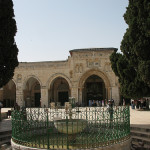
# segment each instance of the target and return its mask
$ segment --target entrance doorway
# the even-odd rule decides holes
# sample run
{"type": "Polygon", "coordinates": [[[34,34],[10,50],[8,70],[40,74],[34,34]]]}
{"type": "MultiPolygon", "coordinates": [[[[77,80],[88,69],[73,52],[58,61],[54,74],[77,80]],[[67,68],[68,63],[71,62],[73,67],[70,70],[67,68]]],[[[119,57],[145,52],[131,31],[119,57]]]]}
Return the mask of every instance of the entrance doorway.
{"type": "Polygon", "coordinates": [[[58,102],[60,102],[62,107],[63,105],[64,107],[64,103],[67,102],[68,102],[69,98],[68,97],[68,92],[58,92],[58,102]]]}
{"type": "Polygon", "coordinates": [[[67,80],[61,77],[57,77],[56,80],[55,78],[51,84],[50,90],[49,93],[49,98],[51,101],[52,102],[60,102],[61,105],[64,105],[65,102],[68,102],[70,94],[70,90],[69,85],[67,80]]]}
{"type": "Polygon", "coordinates": [[[35,95],[35,107],[40,107],[40,103],[41,93],[35,93],[34,97],[35,95]]]}
{"type": "Polygon", "coordinates": [[[103,94],[102,83],[98,83],[92,82],[94,83],[87,83],[86,87],[87,85],[87,99],[90,100],[102,100],[103,98],[103,94]]]}
{"type": "Polygon", "coordinates": [[[89,104],[89,100],[90,100],[94,101],[92,100],[100,101],[104,100],[106,97],[106,91],[104,81],[99,76],[95,75],[90,75],[92,76],[89,76],[86,80],[84,84],[83,97],[83,104],[86,106],[90,105],[89,104]]]}

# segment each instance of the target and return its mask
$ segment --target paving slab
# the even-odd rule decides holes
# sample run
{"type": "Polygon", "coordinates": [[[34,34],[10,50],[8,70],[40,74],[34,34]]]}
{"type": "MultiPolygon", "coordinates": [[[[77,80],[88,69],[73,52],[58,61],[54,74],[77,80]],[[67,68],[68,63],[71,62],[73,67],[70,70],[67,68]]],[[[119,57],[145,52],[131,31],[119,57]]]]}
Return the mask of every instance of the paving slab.
{"type": "Polygon", "coordinates": [[[135,109],[131,109],[130,107],[130,122],[131,126],[134,126],[144,128],[150,128],[150,110],[145,110],[135,109]]]}

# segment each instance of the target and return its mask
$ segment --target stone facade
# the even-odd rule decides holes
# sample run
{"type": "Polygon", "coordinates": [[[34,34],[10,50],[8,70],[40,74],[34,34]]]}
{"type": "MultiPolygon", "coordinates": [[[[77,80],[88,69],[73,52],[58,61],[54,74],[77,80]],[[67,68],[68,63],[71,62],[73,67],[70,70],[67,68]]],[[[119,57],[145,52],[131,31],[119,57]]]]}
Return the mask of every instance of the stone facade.
{"type": "Polygon", "coordinates": [[[93,48],[89,49],[80,49],[70,50],[70,55],[67,60],[63,61],[56,61],[34,62],[25,62],[19,63],[19,66],[15,69],[15,73],[13,78],[8,85],[4,86],[0,91],[0,97],[2,102],[5,99],[14,99],[21,106],[31,107],[35,107],[41,105],[42,107],[49,106],[49,103],[53,101],[57,102],[61,102],[63,105],[65,101],[68,101],[68,97],[74,97],[77,103],[81,105],[88,105],[88,101],[91,99],[99,100],[106,99],[111,99],[111,98],[115,100],[115,104],[118,105],[120,100],[119,87],[118,80],[111,68],[111,64],[109,58],[111,54],[117,48],[93,48]],[[11,88],[11,91],[15,90],[14,94],[9,94],[11,88]],[[6,96],[10,95],[10,97],[6,96]]]}

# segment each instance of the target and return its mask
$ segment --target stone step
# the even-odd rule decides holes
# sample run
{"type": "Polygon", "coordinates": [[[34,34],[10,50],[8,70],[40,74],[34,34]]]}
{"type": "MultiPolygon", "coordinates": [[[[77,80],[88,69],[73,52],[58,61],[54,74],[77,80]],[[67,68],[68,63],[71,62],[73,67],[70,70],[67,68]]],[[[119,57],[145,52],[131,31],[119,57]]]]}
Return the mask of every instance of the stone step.
{"type": "Polygon", "coordinates": [[[0,133],[0,141],[7,140],[7,139],[11,139],[11,135],[12,137],[11,133],[7,133],[9,134],[3,134],[1,135],[0,133]]]}
{"type": "Polygon", "coordinates": [[[13,132],[10,130],[6,130],[8,131],[0,131],[0,135],[12,134],[11,133],[13,132]]]}
{"type": "Polygon", "coordinates": [[[131,150],[138,150],[136,149],[140,150],[138,149],[145,150],[150,150],[150,145],[144,144],[145,145],[140,145],[143,144],[135,141],[132,141],[131,144],[131,150]]]}
{"type": "Polygon", "coordinates": [[[140,137],[149,138],[150,140],[150,132],[141,131],[131,130],[130,129],[131,136],[136,136],[140,137]]]}
{"type": "Polygon", "coordinates": [[[0,146],[4,144],[10,145],[11,141],[12,131],[11,130],[7,130],[5,131],[1,131],[0,134],[0,146]]]}
{"type": "Polygon", "coordinates": [[[12,150],[11,145],[5,144],[3,144],[0,146],[0,150],[12,150]]]}
{"type": "Polygon", "coordinates": [[[150,138],[146,138],[137,136],[131,136],[132,139],[130,140],[137,142],[141,142],[142,143],[143,142],[145,144],[150,145],[150,138]]]}
{"type": "Polygon", "coordinates": [[[148,132],[150,133],[150,128],[145,127],[141,127],[133,126],[131,124],[130,130],[135,131],[148,132]]]}
{"type": "Polygon", "coordinates": [[[11,143],[11,139],[7,139],[7,140],[0,141],[0,148],[1,146],[1,145],[5,144],[10,145],[11,143]]]}

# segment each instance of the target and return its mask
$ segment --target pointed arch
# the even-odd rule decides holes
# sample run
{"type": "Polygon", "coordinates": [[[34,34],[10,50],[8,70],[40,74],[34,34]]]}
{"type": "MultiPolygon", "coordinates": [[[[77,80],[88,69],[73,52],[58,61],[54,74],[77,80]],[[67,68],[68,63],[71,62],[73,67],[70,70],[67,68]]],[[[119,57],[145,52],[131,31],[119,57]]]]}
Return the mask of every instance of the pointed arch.
{"type": "Polygon", "coordinates": [[[88,101],[92,98],[93,99],[102,101],[102,99],[106,99],[110,98],[110,82],[106,74],[100,70],[98,69],[91,69],[87,71],[80,77],[78,84],[78,92],[79,104],[80,102],[83,106],[87,106],[88,105],[88,101]],[[96,80],[98,81],[93,81],[96,80]]]}
{"type": "Polygon", "coordinates": [[[41,103],[40,104],[41,94],[41,88],[42,84],[39,78],[33,75],[30,75],[26,77],[24,81],[22,89],[23,91],[24,106],[29,107],[40,107],[41,103]]]}
{"type": "Polygon", "coordinates": [[[23,88],[22,86],[23,90],[26,88],[26,85],[28,81],[30,78],[34,78],[35,79],[39,82],[40,86],[42,86],[42,83],[38,77],[34,75],[30,75],[26,77],[23,82],[23,88]]]}
{"type": "Polygon", "coordinates": [[[70,88],[71,86],[72,88],[72,83],[68,76],[64,75],[66,74],[59,73],[55,73],[57,74],[52,75],[48,80],[46,85],[49,90],[50,88],[50,86],[56,78],[60,77],[63,78],[68,82],[70,88]]]}
{"type": "Polygon", "coordinates": [[[79,80],[78,86],[79,88],[83,88],[83,86],[87,78],[92,75],[96,75],[103,79],[104,82],[106,87],[110,87],[110,85],[111,87],[110,82],[106,74],[103,72],[97,69],[91,69],[87,71],[81,76],[81,78],[79,80]]]}
{"type": "Polygon", "coordinates": [[[15,83],[14,79],[13,79],[9,80],[9,82],[4,86],[3,87],[3,93],[2,100],[5,108],[6,107],[13,107],[15,102],[16,102],[16,81],[15,83]]]}

